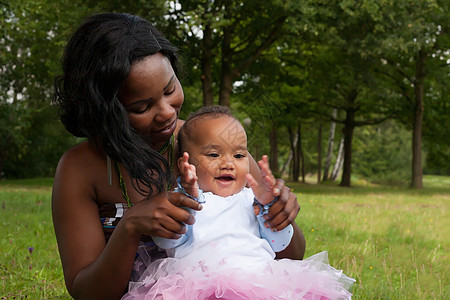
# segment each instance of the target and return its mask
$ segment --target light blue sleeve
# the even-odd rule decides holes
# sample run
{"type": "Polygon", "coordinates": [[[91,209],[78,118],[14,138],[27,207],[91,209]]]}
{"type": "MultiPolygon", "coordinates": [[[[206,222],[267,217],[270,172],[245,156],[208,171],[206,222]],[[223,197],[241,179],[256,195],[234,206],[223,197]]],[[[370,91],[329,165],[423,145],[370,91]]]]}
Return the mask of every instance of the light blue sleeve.
{"type": "Polygon", "coordinates": [[[268,213],[268,211],[271,206],[278,198],[278,196],[275,200],[268,204],[263,205],[258,202],[256,198],[254,200],[260,207],[260,211],[257,216],[257,220],[258,220],[261,237],[268,241],[270,246],[275,252],[279,252],[285,249],[289,245],[293,235],[294,231],[292,224],[280,231],[273,232],[270,228],[266,228],[264,225],[265,220],[263,216],[268,213]]]}
{"type": "MultiPolygon", "coordinates": [[[[156,245],[160,248],[165,249],[171,249],[179,246],[186,242],[186,241],[188,237],[189,228],[192,225],[185,225],[189,227],[188,228],[188,229],[187,233],[182,235],[179,239],[172,239],[164,238],[156,236],[152,236],[152,239],[156,245]]],[[[200,188],[199,191],[199,196],[200,197],[196,198],[186,193],[185,189],[182,186],[180,180],[180,176],[177,180],[177,186],[174,190],[174,192],[178,192],[184,194],[190,198],[200,203],[205,203],[204,199],[203,192],[200,188]]],[[[186,207],[181,207],[184,209],[190,213],[193,214],[196,212],[194,210],[186,207]]]]}

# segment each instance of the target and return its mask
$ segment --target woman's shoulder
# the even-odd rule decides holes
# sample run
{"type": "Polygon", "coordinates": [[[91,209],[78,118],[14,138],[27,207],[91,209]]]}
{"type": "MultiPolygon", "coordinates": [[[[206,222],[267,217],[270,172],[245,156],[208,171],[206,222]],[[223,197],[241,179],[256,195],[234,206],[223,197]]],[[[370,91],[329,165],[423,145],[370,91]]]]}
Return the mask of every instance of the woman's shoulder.
{"type": "Polygon", "coordinates": [[[103,166],[106,162],[103,161],[105,156],[100,153],[97,149],[90,141],[85,141],[77,145],[76,145],[65,152],[62,156],[58,164],[57,173],[65,170],[75,174],[81,172],[86,176],[96,173],[95,170],[103,166]]]}
{"type": "Polygon", "coordinates": [[[87,160],[98,159],[102,156],[100,152],[95,145],[91,142],[87,140],[76,145],[69,149],[62,155],[61,159],[64,160],[80,160],[84,161],[87,160]]]}

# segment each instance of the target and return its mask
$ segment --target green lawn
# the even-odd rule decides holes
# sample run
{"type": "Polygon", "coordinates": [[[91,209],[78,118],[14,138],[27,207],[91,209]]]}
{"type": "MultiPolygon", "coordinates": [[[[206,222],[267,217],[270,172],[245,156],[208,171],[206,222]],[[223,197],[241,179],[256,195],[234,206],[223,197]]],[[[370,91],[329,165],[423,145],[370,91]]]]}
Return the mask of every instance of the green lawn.
{"type": "MultiPolygon", "coordinates": [[[[438,176],[425,176],[423,190],[412,190],[405,187],[372,186],[358,181],[353,188],[341,188],[334,185],[289,184],[297,195],[302,208],[297,220],[307,239],[307,257],[324,250],[328,251],[330,264],[357,280],[353,290],[356,299],[450,299],[448,276],[449,272],[449,236],[450,220],[448,212],[450,201],[450,177],[438,176]]],[[[24,298],[39,299],[69,298],[65,290],[50,213],[51,179],[0,181],[0,216],[2,227],[0,234],[0,299],[24,298]]]]}

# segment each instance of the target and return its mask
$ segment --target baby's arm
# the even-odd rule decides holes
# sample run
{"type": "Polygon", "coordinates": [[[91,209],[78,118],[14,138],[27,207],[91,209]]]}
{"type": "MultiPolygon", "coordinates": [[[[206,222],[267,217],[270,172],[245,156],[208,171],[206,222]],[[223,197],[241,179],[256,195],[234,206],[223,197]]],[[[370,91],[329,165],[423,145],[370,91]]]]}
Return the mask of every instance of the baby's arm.
{"type": "Polygon", "coordinates": [[[258,163],[261,170],[261,177],[262,186],[255,180],[251,174],[247,174],[248,185],[251,187],[255,196],[255,201],[260,207],[260,211],[257,217],[261,236],[268,241],[273,250],[277,252],[284,250],[290,243],[294,232],[293,226],[291,224],[282,230],[277,232],[265,227],[264,224],[265,220],[263,215],[267,214],[270,207],[278,198],[273,196],[273,191],[276,181],[270,169],[267,156],[265,154],[258,163]]]}
{"type": "MultiPolygon", "coordinates": [[[[202,193],[199,189],[198,184],[198,178],[196,174],[195,166],[188,162],[189,157],[188,153],[185,152],[182,157],[178,159],[178,167],[180,171],[180,176],[177,180],[178,185],[175,189],[174,192],[182,193],[195,200],[199,202],[199,203],[203,203],[203,197],[202,193]]],[[[182,235],[179,239],[170,239],[154,236],[151,237],[157,246],[163,249],[171,249],[179,246],[183,244],[187,239],[187,233],[182,235]]],[[[182,207],[186,210],[192,214],[195,212],[191,209],[186,207],[182,207]]]]}

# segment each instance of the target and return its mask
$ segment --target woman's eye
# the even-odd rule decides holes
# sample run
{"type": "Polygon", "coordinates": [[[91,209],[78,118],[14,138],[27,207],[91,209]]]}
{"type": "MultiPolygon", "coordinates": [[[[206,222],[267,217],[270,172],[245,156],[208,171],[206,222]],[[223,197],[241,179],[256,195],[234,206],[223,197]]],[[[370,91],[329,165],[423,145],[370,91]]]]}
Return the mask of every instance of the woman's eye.
{"type": "Polygon", "coordinates": [[[172,95],[170,94],[174,93],[175,89],[175,85],[173,85],[173,88],[171,90],[164,93],[166,95],[172,95]]]}
{"type": "Polygon", "coordinates": [[[133,111],[132,112],[136,114],[142,114],[144,113],[149,109],[150,105],[148,105],[140,109],[137,109],[133,111]]]}

